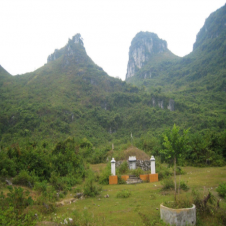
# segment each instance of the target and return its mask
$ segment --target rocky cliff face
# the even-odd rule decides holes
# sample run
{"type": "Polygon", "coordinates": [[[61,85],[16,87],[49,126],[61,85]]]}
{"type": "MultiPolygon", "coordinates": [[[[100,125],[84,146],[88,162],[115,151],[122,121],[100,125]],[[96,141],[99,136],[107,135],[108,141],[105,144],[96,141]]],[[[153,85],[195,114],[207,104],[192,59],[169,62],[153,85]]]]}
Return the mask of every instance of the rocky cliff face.
{"type": "Polygon", "coordinates": [[[174,111],[175,109],[175,101],[173,99],[165,100],[165,102],[162,98],[152,97],[151,102],[153,107],[156,107],[157,106],[162,109],[166,109],[166,108],[171,111],[174,111]]]}
{"type": "MultiPolygon", "coordinates": [[[[167,42],[158,38],[156,34],[148,32],[141,32],[136,35],[132,41],[129,52],[129,62],[128,62],[126,78],[127,79],[135,75],[136,72],[143,67],[147,61],[149,61],[152,55],[165,52],[167,49],[167,42]]],[[[151,74],[149,74],[145,76],[151,76],[151,74]]]]}
{"type": "Polygon", "coordinates": [[[71,46],[74,42],[74,44],[78,44],[83,47],[84,46],[83,41],[80,34],[76,34],[76,35],[71,38],[73,39],[69,39],[67,44],[65,48],[58,50],[59,49],[55,49],[54,53],[52,53],[52,54],[48,56],[47,60],[47,64],[48,63],[57,59],[63,55],[64,54],[68,56],[73,56],[74,54],[74,52],[71,46]]]}

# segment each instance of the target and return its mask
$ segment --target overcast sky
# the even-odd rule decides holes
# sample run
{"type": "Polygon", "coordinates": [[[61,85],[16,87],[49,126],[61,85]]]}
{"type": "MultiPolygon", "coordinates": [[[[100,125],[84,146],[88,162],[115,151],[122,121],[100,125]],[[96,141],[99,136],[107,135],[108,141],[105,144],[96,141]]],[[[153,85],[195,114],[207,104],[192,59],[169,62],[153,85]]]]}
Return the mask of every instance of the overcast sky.
{"type": "Polygon", "coordinates": [[[124,81],[127,68],[129,48],[133,38],[139,31],[147,31],[156,33],[162,39],[166,40],[168,44],[168,48],[175,54],[179,56],[184,56],[191,52],[198,32],[204,24],[206,18],[213,12],[225,4],[225,0],[36,0],[0,0],[0,63],[11,75],[22,74],[35,70],[42,66],[47,62],[47,58],[49,54],[53,53],[54,49],[64,47],[69,39],[77,33],[81,34],[84,41],[84,45],[88,54],[96,64],[103,68],[110,76],[119,77],[124,81]]]}

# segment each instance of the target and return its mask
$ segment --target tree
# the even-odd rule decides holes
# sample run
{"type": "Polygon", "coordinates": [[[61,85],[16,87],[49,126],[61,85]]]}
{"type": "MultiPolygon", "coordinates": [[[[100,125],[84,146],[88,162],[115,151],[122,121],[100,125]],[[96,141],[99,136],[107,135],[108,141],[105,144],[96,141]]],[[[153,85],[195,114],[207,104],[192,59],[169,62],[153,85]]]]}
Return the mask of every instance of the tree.
{"type": "Polygon", "coordinates": [[[164,155],[166,159],[173,160],[174,164],[174,174],[175,192],[175,200],[176,198],[176,163],[177,159],[181,158],[183,152],[186,151],[188,140],[188,135],[189,129],[183,131],[182,136],[180,133],[180,128],[174,124],[173,128],[172,129],[169,133],[163,135],[164,141],[163,140],[163,145],[164,149],[159,152],[164,155]]]}

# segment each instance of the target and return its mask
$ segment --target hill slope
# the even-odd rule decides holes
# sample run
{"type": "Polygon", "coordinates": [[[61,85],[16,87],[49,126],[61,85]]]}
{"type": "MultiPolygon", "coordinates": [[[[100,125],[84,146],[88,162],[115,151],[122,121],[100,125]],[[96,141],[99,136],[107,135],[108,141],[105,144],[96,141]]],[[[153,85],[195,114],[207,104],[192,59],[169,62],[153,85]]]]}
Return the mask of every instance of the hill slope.
{"type": "MultiPolygon", "coordinates": [[[[2,144],[8,144],[16,142],[48,140],[55,142],[71,136],[80,139],[86,137],[95,145],[100,145],[108,142],[125,143],[130,139],[131,131],[135,138],[160,135],[166,129],[171,128],[174,123],[184,128],[191,127],[191,131],[223,131],[226,127],[226,101],[226,73],[224,55],[220,55],[225,49],[225,42],[223,38],[226,26],[219,24],[218,35],[212,36],[201,31],[201,35],[197,35],[197,44],[192,53],[183,58],[178,58],[167,49],[166,41],[161,40],[153,33],[139,33],[133,41],[130,49],[131,57],[129,62],[126,82],[110,77],[98,66],[94,63],[86,53],[80,33],[76,35],[61,49],[56,51],[48,57],[48,63],[34,72],[18,76],[11,76],[1,68],[0,79],[1,86],[0,103],[0,139],[2,144]],[[205,44],[209,47],[204,48],[205,44]]],[[[221,21],[221,17],[225,15],[224,10],[226,5],[210,16],[211,20],[207,19],[208,26],[214,27],[214,21],[221,21]]]]}
{"type": "Polygon", "coordinates": [[[198,130],[220,128],[225,128],[226,123],[225,118],[226,110],[225,112],[226,88],[226,43],[225,39],[226,27],[225,23],[226,19],[226,5],[211,14],[207,19],[203,27],[198,34],[197,37],[193,52],[182,58],[166,62],[163,61],[159,64],[152,64],[151,60],[146,63],[132,78],[127,80],[127,82],[141,87],[150,93],[152,93],[158,90],[164,95],[170,96],[175,102],[175,109],[185,112],[184,124],[189,121],[190,126],[195,126],[198,130]],[[140,76],[139,71],[144,71],[147,67],[147,65],[151,65],[153,71],[156,71],[155,75],[150,78],[140,76]],[[197,126],[196,127],[193,123],[194,121],[197,126]]]}

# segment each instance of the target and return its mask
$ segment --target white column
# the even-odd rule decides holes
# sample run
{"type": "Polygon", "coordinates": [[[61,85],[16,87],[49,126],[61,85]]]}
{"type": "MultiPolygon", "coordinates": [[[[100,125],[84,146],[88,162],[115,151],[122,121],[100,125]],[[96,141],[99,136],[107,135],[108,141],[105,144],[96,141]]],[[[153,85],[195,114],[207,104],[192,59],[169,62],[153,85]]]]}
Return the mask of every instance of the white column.
{"type": "Polygon", "coordinates": [[[155,174],[156,173],[155,170],[155,160],[154,156],[151,156],[150,162],[151,166],[151,174],[155,174]]]}
{"type": "Polygon", "coordinates": [[[136,169],[136,156],[129,156],[129,168],[132,169],[136,169]]]}
{"type": "Polygon", "coordinates": [[[115,164],[116,160],[115,162],[114,158],[112,158],[111,163],[111,175],[115,176],[115,164]]]}

